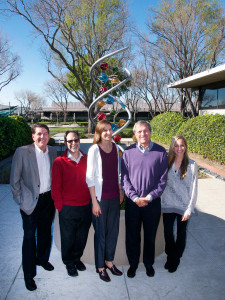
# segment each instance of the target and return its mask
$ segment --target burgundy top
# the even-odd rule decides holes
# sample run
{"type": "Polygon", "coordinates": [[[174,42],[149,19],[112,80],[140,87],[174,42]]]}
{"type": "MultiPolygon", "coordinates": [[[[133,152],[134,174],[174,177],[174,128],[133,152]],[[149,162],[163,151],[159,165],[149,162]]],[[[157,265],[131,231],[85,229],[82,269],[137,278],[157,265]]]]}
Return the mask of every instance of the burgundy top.
{"type": "Polygon", "coordinates": [[[116,146],[113,142],[112,147],[112,151],[109,153],[104,152],[101,148],[102,147],[99,147],[100,153],[102,160],[102,176],[103,180],[102,191],[102,195],[101,199],[111,199],[119,196],[118,175],[118,159],[116,146]]]}

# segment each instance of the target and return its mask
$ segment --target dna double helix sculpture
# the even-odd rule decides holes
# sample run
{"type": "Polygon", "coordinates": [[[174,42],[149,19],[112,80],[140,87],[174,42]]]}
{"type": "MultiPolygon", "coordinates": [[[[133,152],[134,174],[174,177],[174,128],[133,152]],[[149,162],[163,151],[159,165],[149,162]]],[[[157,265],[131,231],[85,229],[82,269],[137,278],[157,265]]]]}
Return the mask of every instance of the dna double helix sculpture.
{"type": "MultiPolygon", "coordinates": [[[[102,109],[105,104],[113,105],[116,101],[121,108],[127,112],[128,116],[126,121],[122,119],[117,123],[112,123],[113,137],[114,142],[118,144],[122,137],[118,134],[121,132],[128,126],[132,119],[131,113],[127,106],[116,96],[112,96],[112,92],[118,89],[128,81],[131,77],[130,71],[126,68],[124,68],[125,80],[124,78],[121,82],[118,78],[118,68],[110,66],[105,60],[128,49],[128,47],[123,48],[108,54],[97,60],[92,66],[90,72],[90,76],[92,81],[96,84],[99,89],[99,96],[94,100],[90,106],[88,112],[88,116],[95,127],[96,122],[101,120],[106,119],[107,115],[115,115],[116,113],[113,109],[108,113],[103,113],[102,109]],[[105,85],[111,81],[111,87],[108,89],[105,85]],[[101,73],[96,76],[97,73],[101,73]]],[[[118,146],[123,153],[123,148],[119,145],[118,146]]]]}

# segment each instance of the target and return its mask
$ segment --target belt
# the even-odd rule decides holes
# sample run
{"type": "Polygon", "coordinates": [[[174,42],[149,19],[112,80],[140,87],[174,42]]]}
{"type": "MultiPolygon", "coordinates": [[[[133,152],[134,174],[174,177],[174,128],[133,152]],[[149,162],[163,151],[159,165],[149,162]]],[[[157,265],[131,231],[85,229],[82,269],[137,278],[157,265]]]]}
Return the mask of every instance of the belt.
{"type": "Polygon", "coordinates": [[[42,197],[47,195],[52,191],[49,191],[39,194],[39,197],[42,197]]]}

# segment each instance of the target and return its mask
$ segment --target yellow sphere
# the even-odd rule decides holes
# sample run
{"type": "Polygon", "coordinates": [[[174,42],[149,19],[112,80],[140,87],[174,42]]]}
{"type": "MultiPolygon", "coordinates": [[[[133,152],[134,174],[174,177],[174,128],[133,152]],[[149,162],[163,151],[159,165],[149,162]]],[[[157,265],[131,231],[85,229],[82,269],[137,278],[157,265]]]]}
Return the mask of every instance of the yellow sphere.
{"type": "Polygon", "coordinates": [[[118,78],[112,78],[111,80],[112,84],[116,84],[115,85],[119,83],[120,82],[118,78]]]}
{"type": "Polygon", "coordinates": [[[104,101],[100,101],[98,104],[98,107],[103,107],[105,105],[104,101]]]}
{"type": "Polygon", "coordinates": [[[121,127],[125,125],[126,121],[122,119],[119,121],[119,126],[121,127]]]}

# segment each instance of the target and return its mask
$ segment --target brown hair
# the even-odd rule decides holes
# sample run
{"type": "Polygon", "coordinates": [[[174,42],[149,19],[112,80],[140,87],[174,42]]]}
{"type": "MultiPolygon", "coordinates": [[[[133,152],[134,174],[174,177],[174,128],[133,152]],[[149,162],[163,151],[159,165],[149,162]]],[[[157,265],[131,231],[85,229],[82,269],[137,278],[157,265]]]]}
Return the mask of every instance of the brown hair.
{"type": "Polygon", "coordinates": [[[49,135],[49,129],[47,125],[43,124],[35,123],[37,124],[32,125],[31,130],[33,135],[34,133],[35,135],[36,129],[37,128],[43,128],[47,130],[47,131],[49,135]]]}
{"type": "Polygon", "coordinates": [[[93,144],[97,144],[101,142],[101,135],[104,130],[105,125],[110,125],[112,127],[111,123],[109,121],[105,120],[102,120],[98,122],[96,127],[95,130],[93,141],[93,144]]]}
{"type": "Polygon", "coordinates": [[[187,151],[188,150],[187,145],[186,139],[182,136],[180,135],[178,135],[174,137],[173,138],[170,145],[168,156],[169,165],[168,169],[170,170],[175,160],[174,145],[177,140],[182,139],[186,148],[182,162],[180,168],[180,178],[183,179],[186,177],[187,170],[188,164],[189,159],[187,151]]]}
{"type": "Polygon", "coordinates": [[[69,130],[65,132],[64,137],[64,143],[67,143],[67,136],[69,133],[73,133],[77,135],[78,138],[80,138],[79,133],[77,131],[73,130],[69,130]]]}

